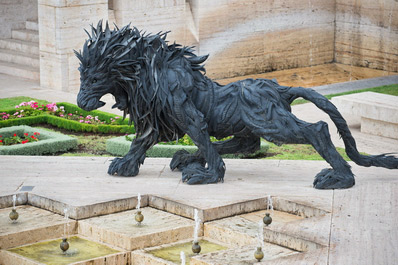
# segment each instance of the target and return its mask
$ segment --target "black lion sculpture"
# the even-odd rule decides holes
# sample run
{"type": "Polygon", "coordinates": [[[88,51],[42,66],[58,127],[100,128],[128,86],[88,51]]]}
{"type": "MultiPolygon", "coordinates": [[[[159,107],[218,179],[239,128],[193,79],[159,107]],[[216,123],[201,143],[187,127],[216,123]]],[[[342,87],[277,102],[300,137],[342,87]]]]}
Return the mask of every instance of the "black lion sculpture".
{"type": "Polygon", "coordinates": [[[228,153],[250,153],[260,149],[260,138],[278,144],[290,143],[311,144],[332,167],[321,171],[315,178],[313,185],[319,189],[333,189],[348,188],[356,184],[349,165],[337,152],[330,138],[327,123],[321,121],[313,124],[300,120],[292,114],[290,105],[294,99],[301,97],[310,101],[329,115],[336,125],[345,145],[348,156],[358,165],[391,168],[398,168],[398,159],[388,155],[366,156],[362,155],[357,151],[355,142],[344,119],[333,104],[323,96],[311,89],[281,86],[275,80],[259,79],[246,79],[223,86],[204,76],[205,69],[202,65],[208,56],[196,56],[191,47],[186,47],[176,44],[168,44],[166,40],[167,32],[153,35],[142,33],[129,25],[120,29],[110,30],[107,23],[103,30],[101,20],[96,28],[92,26],[92,33],[86,41],[81,52],[75,52],[80,61],[81,86],[77,99],[78,106],[85,110],[96,109],[106,104],[99,99],[108,92],[116,98],[116,107],[130,117],[130,122],[134,122],[137,135],[127,155],[113,160],[107,172],[112,175],[125,176],[134,176],[138,174],[140,165],[144,162],[146,151],[160,141],[171,141],[188,134],[200,150],[193,155],[181,150],[175,154],[170,164],[171,169],[177,168],[182,171],[182,179],[189,184],[212,183],[223,181],[225,170],[225,165],[220,155],[228,153]],[[218,139],[233,135],[233,139],[211,143],[209,136],[214,136],[218,139]]]}

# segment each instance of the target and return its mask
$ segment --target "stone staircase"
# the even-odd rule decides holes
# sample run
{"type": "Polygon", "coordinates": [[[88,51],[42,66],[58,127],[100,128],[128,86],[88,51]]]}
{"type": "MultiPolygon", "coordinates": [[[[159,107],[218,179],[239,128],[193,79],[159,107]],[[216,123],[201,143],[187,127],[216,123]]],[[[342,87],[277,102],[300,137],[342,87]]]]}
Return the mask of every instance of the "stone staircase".
{"type": "Polygon", "coordinates": [[[12,35],[10,39],[0,39],[0,73],[16,76],[32,80],[39,81],[40,75],[39,44],[38,21],[26,21],[25,29],[18,29],[12,30],[12,35]]]}

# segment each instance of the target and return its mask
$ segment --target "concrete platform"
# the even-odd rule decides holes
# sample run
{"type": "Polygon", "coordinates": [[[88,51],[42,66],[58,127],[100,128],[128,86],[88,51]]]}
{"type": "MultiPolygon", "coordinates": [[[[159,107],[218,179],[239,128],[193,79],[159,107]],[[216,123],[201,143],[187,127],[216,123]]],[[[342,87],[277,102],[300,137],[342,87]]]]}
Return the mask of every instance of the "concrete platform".
{"type": "MultiPolygon", "coordinates": [[[[227,217],[232,205],[242,207],[243,211],[254,211],[250,207],[246,209],[243,203],[253,201],[264,206],[268,195],[272,195],[275,207],[280,204],[290,208],[290,212],[310,213],[312,207],[329,216],[320,220],[297,226],[293,229],[307,234],[308,239],[317,234],[317,230],[322,231],[323,237],[319,244],[326,245],[327,251],[317,250],[317,264],[393,264],[398,258],[396,250],[398,234],[398,171],[378,168],[364,168],[352,164],[357,183],[353,188],[346,190],[316,190],[312,188],[313,176],[323,168],[327,166],[326,162],[318,161],[237,160],[226,160],[227,169],[224,183],[209,185],[190,186],[181,182],[180,172],[171,172],[168,166],[170,159],[147,159],[138,176],[133,178],[113,177],[105,174],[111,158],[45,157],[2,156],[0,160],[0,196],[7,196],[8,200],[3,198],[2,207],[11,206],[11,194],[31,185],[32,190],[27,193],[27,204],[30,197],[40,196],[68,206],[83,207],[114,201],[129,200],[139,193],[153,196],[154,203],[160,207],[167,207],[167,200],[175,202],[174,208],[182,212],[192,212],[193,207],[202,210],[202,217],[207,210],[211,216],[212,211],[227,217]],[[297,205],[302,205],[302,210],[297,210],[297,205]]],[[[277,264],[308,264],[314,256],[293,255],[279,260],[277,264]]],[[[274,227],[284,231],[288,231],[283,223],[274,227]]],[[[151,199],[147,197],[147,203],[151,204],[151,199]]],[[[268,236],[272,238],[271,231],[268,236]]]]}

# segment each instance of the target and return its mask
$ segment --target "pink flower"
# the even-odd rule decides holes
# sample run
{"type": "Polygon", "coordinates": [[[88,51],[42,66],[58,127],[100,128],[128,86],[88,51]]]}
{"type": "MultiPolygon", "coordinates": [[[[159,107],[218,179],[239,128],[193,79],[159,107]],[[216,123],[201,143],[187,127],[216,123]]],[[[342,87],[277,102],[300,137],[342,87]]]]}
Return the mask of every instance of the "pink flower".
{"type": "Polygon", "coordinates": [[[18,115],[17,118],[19,118],[23,117],[23,115],[18,115]]]}
{"type": "Polygon", "coordinates": [[[88,119],[92,119],[93,117],[91,115],[87,115],[86,119],[87,118],[88,119]]]}
{"type": "Polygon", "coordinates": [[[120,118],[116,116],[115,119],[119,119],[120,118]]]}
{"type": "Polygon", "coordinates": [[[92,122],[88,121],[85,121],[85,123],[90,124],[92,122]]]}
{"type": "Polygon", "coordinates": [[[47,104],[46,106],[49,111],[53,111],[54,112],[58,110],[58,106],[57,108],[56,103],[50,103],[52,104],[47,104]]]}
{"type": "Polygon", "coordinates": [[[72,116],[74,114],[70,113],[69,112],[68,116],[72,116]]]}
{"type": "Polygon", "coordinates": [[[19,112],[15,112],[13,115],[15,116],[19,114],[19,112]]]}
{"type": "Polygon", "coordinates": [[[58,115],[61,117],[64,117],[64,115],[62,114],[58,115]]]}
{"type": "Polygon", "coordinates": [[[40,111],[44,109],[43,108],[39,108],[40,111]]]}
{"type": "Polygon", "coordinates": [[[83,123],[85,121],[83,120],[79,120],[80,123],[83,123]]]}
{"type": "Polygon", "coordinates": [[[16,105],[15,108],[19,108],[19,105],[16,105]]]}

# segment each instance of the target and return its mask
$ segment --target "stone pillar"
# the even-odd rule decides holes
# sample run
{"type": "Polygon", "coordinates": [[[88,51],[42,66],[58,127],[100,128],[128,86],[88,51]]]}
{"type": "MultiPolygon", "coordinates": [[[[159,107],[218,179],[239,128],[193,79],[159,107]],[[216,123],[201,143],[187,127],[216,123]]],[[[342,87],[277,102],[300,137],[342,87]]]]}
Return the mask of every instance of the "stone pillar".
{"type": "Polygon", "coordinates": [[[90,29],[91,24],[96,25],[100,19],[108,20],[108,0],[39,0],[38,14],[40,41],[40,83],[42,87],[62,91],[77,92],[80,86],[78,67],[79,63],[73,51],[81,49],[87,36],[83,28],[90,29]]]}
{"type": "Polygon", "coordinates": [[[165,0],[161,1],[157,0],[113,0],[113,7],[117,24],[119,28],[131,23],[131,26],[135,26],[140,30],[155,34],[161,31],[171,31],[168,35],[168,39],[172,44],[174,41],[188,46],[197,44],[197,40],[193,31],[189,26],[193,26],[191,10],[188,3],[184,0],[165,0]]]}
{"type": "Polygon", "coordinates": [[[360,66],[394,72],[398,72],[398,0],[385,0],[381,1],[365,0],[336,0],[336,27],[335,58],[336,62],[351,65],[360,66]]]}

